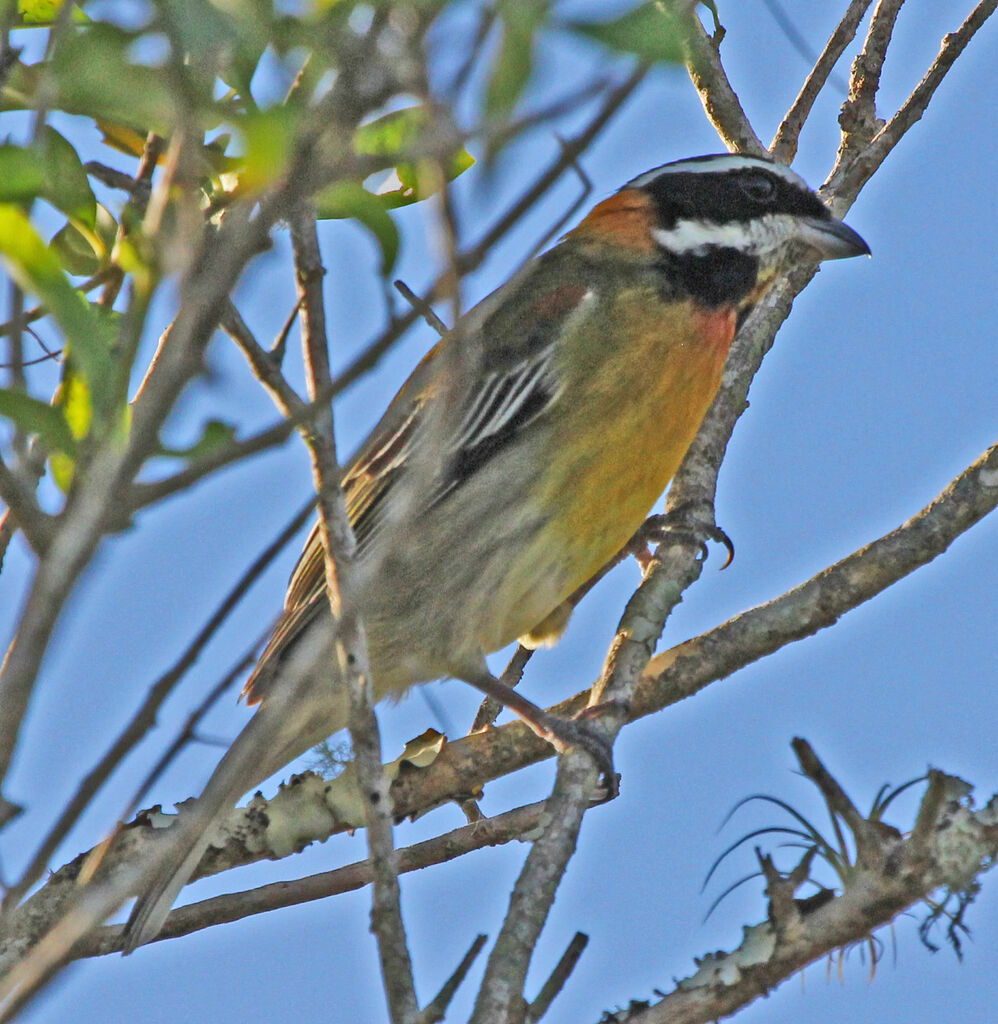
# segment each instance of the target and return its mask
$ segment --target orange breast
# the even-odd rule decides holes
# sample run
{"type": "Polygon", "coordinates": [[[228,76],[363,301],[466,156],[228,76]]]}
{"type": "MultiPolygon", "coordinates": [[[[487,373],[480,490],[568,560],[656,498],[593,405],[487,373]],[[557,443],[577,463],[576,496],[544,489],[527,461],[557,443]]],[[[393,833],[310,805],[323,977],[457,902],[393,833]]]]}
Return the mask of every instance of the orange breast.
{"type": "Polygon", "coordinates": [[[562,420],[551,462],[558,468],[546,485],[541,503],[553,510],[552,534],[558,534],[565,550],[566,594],[590,577],[617,552],[641,524],[671,480],[716,393],[735,328],[735,310],[708,311],[689,302],[665,305],[646,289],[625,291],[579,338],[561,400],[571,412],[562,420]]]}

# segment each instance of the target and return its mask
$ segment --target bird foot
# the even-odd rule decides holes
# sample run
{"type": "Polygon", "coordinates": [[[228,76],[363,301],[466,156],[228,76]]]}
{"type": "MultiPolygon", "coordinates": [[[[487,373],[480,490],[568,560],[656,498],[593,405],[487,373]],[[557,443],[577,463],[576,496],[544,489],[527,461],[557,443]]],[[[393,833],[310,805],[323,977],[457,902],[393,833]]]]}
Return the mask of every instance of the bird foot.
{"type": "Polygon", "coordinates": [[[628,544],[628,551],[636,558],[643,571],[647,571],[653,557],[648,545],[663,543],[670,538],[683,539],[698,547],[702,561],[706,560],[708,553],[707,540],[722,544],[727,552],[727,558],[721,569],[727,568],[734,559],[734,546],[726,532],[703,515],[701,509],[705,503],[690,502],[676,507],[665,514],[649,516],[628,544]]]}
{"type": "Polygon", "coordinates": [[[537,720],[528,722],[535,731],[561,753],[572,748],[585,751],[594,762],[600,774],[599,787],[601,791],[600,803],[611,800],[618,796],[620,776],[614,770],[612,743],[594,722],[606,710],[617,707],[619,702],[611,701],[583,709],[574,718],[568,719],[542,711],[537,720]]]}

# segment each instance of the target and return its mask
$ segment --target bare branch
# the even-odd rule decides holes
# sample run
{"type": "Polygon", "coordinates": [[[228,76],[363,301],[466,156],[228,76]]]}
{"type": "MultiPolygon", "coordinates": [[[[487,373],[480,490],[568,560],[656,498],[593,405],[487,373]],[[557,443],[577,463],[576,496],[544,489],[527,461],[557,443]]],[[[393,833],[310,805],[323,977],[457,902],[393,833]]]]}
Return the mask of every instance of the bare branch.
{"type": "MultiPolygon", "coordinates": [[[[351,566],[355,543],[340,482],[331,409],[317,417],[313,430],[306,436],[318,499],[319,531],[325,557],[325,581],[335,628],[341,685],[346,684],[350,697],[349,727],[359,787],[363,795],[368,843],[373,870],[372,928],[378,941],[385,990],[393,1024],[409,1024],[418,1018],[418,1004],[401,910],[396,852],[394,848],[388,782],[383,771],[380,736],[372,705],[370,669],[363,626],[354,605],[351,566]]],[[[321,282],[324,275],[313,214],[301,206],[292,218],[291,229],[299,297],[305,367],[309,396],[313,399],[331,383],[321,282]]]]}
{"type": "Polygon", "coordinates": [[[791,642],[799,640],[835,623],[841,615],[866,601],[946,550],[955,539],[998,506],[998,445],[993,446],[948,485],[931,503],[902,525],[772,601],[738,615],[714,629],[652,658],[631,712],[634,716],[651,712],[688,697],[712,681],[720,679],[791,642]]]}
{"type": "MultiPolygon", "coordinates": [[[[255,582],[281,551],[300,530],[312,513],[314,502],[311,498],[254,561],[226,596],[175,664],[153,684],[142,704],[102,758],[84,777],[60,816],[40,845],[19,879],[5,895],[2,906],[5,910],[14,905],[35,883],[43,874],[53,853],[110,775],[155,724],[158,713],[164,702],[200,656],[208,643],[255,582]]],[[[131,816],[132,810],[128,810],[123,817],[131,816]]]]}
{"type": "MultiPolygon", "coordinates": [[[[615,1024],[707,1024],[737,1011],[807,965],[835,949],[869,938],[872,931],[941,888],[956,894],[974,885],[977,876],[995,864],[998,851],[998,831],[993,802],[976,812],[966,782],[935,771],[919,812],[919,825],[907,840],[898,830],[868,827],[871,859],[846,882],[843,893],[816,906],[783,900],[779,911],[771,898],[769,920],[744,929],[745,937],[737,950],[709,954],[697,962],[698,970],[652,1006],[644,1005],[616,1014],[615,1024]]],[[[773,887],[790,893],[796,881],[776,875],[773,887]]],[[[818,776],[842,789],[822,765],[818,776]]]]}
{"type": "Polygon", "coordinates": [[[840,156],[865,148],[882,124],[876,116],[876,99],[884,64],[896,21],[904,0],[878,0],[872,16],[862,51],[853,63],[849,95],[840,114],[841,137],[840,156]]]}
{"type": "Polygon", "coordinates": [[[729,150],[757,155],[767,155],[767,150],[751,125],[721,63],[719,50],[721,32],[715,38],[710,37],[697,17],[690,16],[690,30],[687,35],[687,67],[692,81],[700,96],[706,115],[729,150]]]}
{"type": "Polygon", "coordinates": [[[548,822],[540,836],[534,841],[513,890],[504,923],[489,959],[470,1024],[490,1024],[495,1021],[515,1020],[522,1012],[524,1002],[523,989],[530,960],[568,862],[575,849],[578,833],[593,785],[595,769],[587,753],[572,751],[560,757],[554,789],[546,804],[548,822]]]}
{"type": "MultiPolygon", "coordinates": [[[[473,1024],[509,1019],[521,999],[530,958],[578,839],[579,829],[592,792],[594,767],[586,752],[571,750],[560,757],[554,789],[548,802],[550,823],[534,843],[517,880],[504,923],[490,958],[472,1019],[473,1024]]],[[[696,544],[682,539],[659,545],[658,557],[624,610],[600,677],[589,696],[590,725],[601,728],[611,743],[620,730],[667,618],[690,582],[700,574],[700,564],[695,557],[696,544]]]]}
{"type": "Polygon", "coordinates": [[[810,114],[814,103],[827,82],[836,64],[854,38],[861,21],[873,0],[852,0],[814,65],[790,109],[783,119],[770,146],[772,157],[789,165],[795,157],[800,133],[810,114]]]}
{"type": "MultiPolygon", "coordinates": [[[[22,330],[30,324],[48,315],[44,306],[38,305],[22,312],[0,325],[0,338],[18,330],[22,330]]],[[[86,294],[98,287],[102,286],[108,279],[110,273],[110,269],[103,269],[80,285],[78,289],[81,293],[86,294]]]]}
{"type": "Polygon", "coordinates": [[[977,32],[994,13],[998,4],[998,0],[981,0],[957,31],[949,34],[944,38],[936,57],[918,84],[893,117],[877,133],[866,147],[846,160],[840,159],[826,184],[827,189],[846,204],[850,203],[910,128],[914,126],[925,112],[936,91],[957,59],[977,32]]]}
{"type": "Polygon", "coordinates": [[[536,997],[529,1005],[525,1017],[526,1024],[534,1024],[542,1018],[571,975],[588,943],[588,936],[578,931],[569,944],[556,966],[536,997]]]}
{"type": "Polygon", "coordinates": [[[860,868],[869,868],[875,864],[879,843],[879,837],[876,827],[865,819],[843,788],[822,763],[807,740],[797,738],[792,741],[792,746],[805,775],[815,783],[823,794],[830,812],[841,816],[853,835],[856,845],[857,863],[860,868]]]}
{"type": "MultiPolygon", "coordinates": [[[[654,713],[792,642],[835,623],[839,617],[946,550],[953,540],[998,505],[998,445],[994,446],[947,487],[934,501],[902,526],[773,601],[740,614],[712,630],[651,658],[635,690],[628,715],[632,719],[654,713]]],[[[483,783],[551,756],[551,747],[521,722],[515,722],[445,745],[428,768],[399,774],[391,785],[391,806],[400,818],[477,791],[483,783]]],[[[72,885],[78,868],[71,865],[53,875],[53,880],[28,902],[45,900],[48,886],[72,885]]],[[[559,715],[572,716],[591,698],[589,690],[550,709],[559,715]]],[[[260,845],[228,860],[224,866],[260,859],[260,845]]],[[[350,826],[342,824],[308,838],[318,839],[350,826]]],[[[136,827],[129,830],[131,840],[145,830],[136,827]]],[[[37,912],[31,916],[36,925],[45,916],[37,912]]],[[[202,864],[200,873],[220,868],[202,864]]]]}
{"type": "Polygon", "coordinates": [[[206,245],[205,258],[215,257],[215,275],[190,275],[182,288],[184,304],[171,332],[173,343],[162,349],[155,370],[146,378],[153,381],[135,407],[127,450],[112,442],[99,446],[59,517],[58,525],[37,567],[15,635],[0,670],[0,780],[7,772],[37,673],[57,619],[78,578],[96,550],[124,484],[157,445],[159,430],[184,385],[201,369],[200,354],[214,327],[217,305],[227,295],[246,260],[258,247],[258,239],[270,222],[262,215],[255,223],[236,217],[206,245]]]}
{"type": "Polygon", "coordinates": [[[0,457],[0,497],[5,502],[17,525],[21,529],[32,548],[38,554],[43,554],[51,541],[55,519],[43,511],[38,504],[33,493],[25,487],[16,473],[0,457]]]}
{"type": "Polygon", "coordinates": [[[259,343],[235,306],[230,299],[221,320],[222,327],[243,353],[254,374],[267,390],[282,413],[287,417],[305,412],[305,403],[285,378],[272,354],[259,343]]]}
{"type": "MultiPolygon", "coordinates": [[[[179,937],[220,924],[357,890],[373,883],[373,870],[369,859],[291,881],[276,882],[247,891],[228,894],[188,904],[172,911],[156,941],[179,937]]],[[[508,843],[536,830],[544,817],[544,803],[539,802],[514,809],[459,828],[397,851],[399,874],[407,873],[444,863],[474,851],[508,843]]],[[[122,926],[112,925],[97,930],[74,950],[79,956],[90,957],[120,951],[122,926]]]]}
{"type": "Polygon", "coordinates": [[[479,934],[472,943],[469,949],[458,966],[435,997],[421,1012],[418,1019],[418,1024],[435,1024],[445,1019],[446,1012],[454,995],[487,941],[487,935],[479,934]]]}

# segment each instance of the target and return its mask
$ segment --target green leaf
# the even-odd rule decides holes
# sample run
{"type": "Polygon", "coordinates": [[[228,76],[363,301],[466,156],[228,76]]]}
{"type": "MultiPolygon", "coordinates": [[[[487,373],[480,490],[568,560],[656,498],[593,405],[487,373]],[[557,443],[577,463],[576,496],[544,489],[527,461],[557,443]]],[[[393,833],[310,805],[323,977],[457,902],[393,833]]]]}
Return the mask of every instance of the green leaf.
{"type": "Polygon", "coordinates": [[[265,110],[252,112],[239,120],[237,126],[243,141],[245,152],[239,173],[240,187],[252,193],[262,189],[281,176],[288,165],[301,115],[297,109],[290,107],[273,107],[265,110]]]}
{"type": "Polygon", "coordinates": [[[160,10],[166,13],[186,54],[200,62],[208,73],[233,87],[250,107],[255,106],[250,88],[260,60],[275,36],[275,14],[272,0],[234,3],[215,0],[159,0],[160,10]]]}
{"type": "Polygon", "coordinates": [[[92,229],[96,226],[97,203],[82,163],[75,149],[60,133],[50,126],[44,126],[39,140],[41,152],[45,167],[45,184],[40,196],[69,217],[92,229]]]}
{"type": "MultiPolygon", "coordinates": [[[[414,147],[430,123],[431,115],[425,106],[417,105],[387,114],[359,127],[355,134],[353,144],[358,155],[386,157],[385,167],[394,167],[398,181],[398,188],[380,188],[376,195],[386,208],[393,209],[423,200],[439,190],[440,185],[438,169],[433,161],[416,163],[397,159],[414,147]]],[[[475,159],[465,148],[461,147],[443,161],[442,168],[446,181],[453,180],[475,163],[475,159]]]]}
{"type": "MultiPolygon", "coordinates": [[[[431,125],[432,115],[425,105],[414,105],[381,116],[358,127],[353,137],[353,148],[357,155],[395,157],[403,155],[420,141],[421,134],[431,125]]],[[[472,164],[475,160],[462,148],[455,158],[466,159],[472,164]]],[[[396,162],[389,158],[384,166],[391,166],[396,162]]]]}
{"type": "Polygon", "coordinates": [[[415,142],[428,122],[430,114],[424,106],[417,105],[388,113],[358,127],[354,134],[353,147],[357,154],[375,156],[395,156],[415,142]]]}
{"type": "MultiPolygon", "coordinates": [[[[53,403],[61,412],[73,438],[78,440],[86,437],[90,430],[93,419],[93,408],[91,391],[86,382],[76,370],[72,360],[67,357],[64,361],[63,375],[53,403]]],[[[74,477],[76,468],[74,459],[60,451],[54,451],[49,456],[49,463],[54,481],[63,493],[68,493],[74,477]]]]}
{"type": "Polygon", "coordinates": [[[235,435],[235,427],[222,421],[213,419],[207,422],[203,428],[201,436],[197,442],[187,448],[172,448],[162,445],[159,450],[160,455],[187,458],[200,458],[213,453],[231,442],[235,435]]]}
{"type": "Polygon", "coordinates": [[[436,161],[413,162],[399,159],[416,145],[431,122],[431,112],[424,106],[417,105],[389,113],[359,127],[355,132],[353,146],[358,155],[385,157],[385,167],[394,169],[394,176],[374,195],[356,182],[339,182],[323,190],[317,197],[317,212],[320,219],[355,218],[373,233],[381,248],[383,274],[389,273],[396,260],[399,246],[399,232],[386,211],[421,201],[438,191],[442,184],[441,171],[446,182],[452,180],[475,164],[475,158],[463,147],[458,148],[439,167],[436,161]]]}
{"type": "MultiPolygon", "coordinates": [[[[61,36],[53,54],[50,67],[58,91],[53,106],[65,111],[128,126],[144,134],[150,130],[169,137],[176,117],[176,107],[167,67],[136,63],[132,48],[142,37],[107,23],[96,23],[61,36]]],[[[51,79],[43,74],[42,81],[29,98],[32,105],[38,105],[46,96],[46,86],[51,87],[51,79]]],[[[211,126],[200,122],[196,109],[188,126],[193,131],[211,126]]]]}
{"type": "Polygon", "coordinates": [[[55,451],[49,457],[49,465],[53,480],[63,493],[68,493],[75,475],[76,462],[73,458],[61,452],[55,451]]]}
{"type": "Polygon", "coordinates": [[[17,61],[10,68],[0,94],[0,111],[32,109],[34,102],[33,98],[38,91],[38,84],[42,77],[42,64],[26,65],[17,61]]]}
{"type": "MultiPolygon", "coordinates": [[[[63,4],[63,0],[18,0],[18,25],[22,27],[48,27],[55,24],[63,4]]],[[[91,19],[73,3],[73,8],[70,14],[71,20],[76,23],[88,23],[91,19]]]]}
{"type": "Polygon", "coordinates": [[[648,0],[620,17],[609,22],[575,22],[570,25],[572,29],[616,52],[630,54],[649,62],[682,63],[685,58],[685,41],[688,30],[688,17],[667,0],[648,0]]]}
{"type": "Polygon", "coordinates": [[[97,204],[96,221],[93,231],[78,223],[68,222],[51,238],[50,246],[57,255],[63,267],[69,274],[79,276],[92,276],[107,265],[116,237],[117,225],[112,216],[102,204],[97,204]]]}
{"type": "Polygon", "coordinates": [[[12,420],[21,430],[31,434],[37,434],[47,449],[75,455],[76,447],[74,438],[61,409],[32,397],[22,392],[0,387],[0,415],[12,420]]]}
{"type": "Polygon", "coordinates": [[[340,182],[324,190],[317,198],[317,214],[320,219],[354,218],[371,231],[381,248],[382,260],[381,273],[386,276],[391,270],[397,257],[399,245],[398,231],[381,197],[374,196],[357,183],[349,182],[340,182]]]}
{"type": "Polygon", "coordinates": [[[44,188],[45,180],[45,168],[37,153],[25,148],[4,143],[0,148],[0,202],[26,202],[38,196],[44,188]]]}
{"type": "Polygon", "coordinates": [[[548,15],[548,3],[543,0],[507,0],[498,6],[502,27],[502,41],[495,60],[489,82],[485,106],[488,117],[505,119],[510,115],[527,84],[533,69],[535,40],[548,15]]]}
{"type": "Polygon", "coordinates": [[[64,374],[54,402],[62,411],[73,437],[79,440],[84,438],[89,434],[93,419],[93,407],[91,391],[85,379],[76,370],[73,362],[70,358],[65,365],[64,374]]]}
{"type": "Polygon", "coordinates": [[[97,314],[68,280],[54,251],[48,248],[19,206],[0,203],[0,257],[23,289],[35,293],[63,331],[82,374],[93,392],[96,406],[103,410],[113,371],[110,355],[109,334],[110,322],[97,314]]]}
{"type": "Polygon", "coordinates": [[[434,161],[426,161],[419,163],[397,163],[395,170],[400,187],[396,189],[386,189],[383,185],[376,195],[389,208],[394,209],[424,200],[437,192],[441,188],[440,170],[443,170],[446,181],[451,181],[475,163],[475,158],[466,150],[462,148],[441,168],[434,161]]]}

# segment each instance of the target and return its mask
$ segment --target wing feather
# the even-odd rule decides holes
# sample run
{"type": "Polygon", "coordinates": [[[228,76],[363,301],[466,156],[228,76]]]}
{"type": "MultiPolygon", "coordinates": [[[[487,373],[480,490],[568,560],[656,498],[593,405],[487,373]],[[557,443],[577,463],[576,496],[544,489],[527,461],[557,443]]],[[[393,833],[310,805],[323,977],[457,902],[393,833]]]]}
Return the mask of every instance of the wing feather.
{"type": "MultiPolygon", "coordinates": [[[[588,293],[584,286],[567,285],[541,296],[526,319],[532,329],[519,348],[519,359],[499,368],[489,370],[458,412],[452,441],[444,447],[437,483],[428,487],[420,506],[411,510],[412,517],[427,513],[491,460],[552,406],[560,392],[556,361],[558,336],[566,317],[576,309],[588,293]]],[[[357,541],[357,558],[366,556],[390,519],[393,492],[404,479],[427,427],[426,405],[433,385],[434,351],[424,360],[344,474],[343,483],[348,513],[357,541]]],[[[310,533],[300,559],[290,579],[283,614],[243,692],[250,703],[261,699],[287,648],[326,605],[323,553],[317,525],[310,533]]],[[[480,327],[487,339],[492,319],[480,327]]]]}

